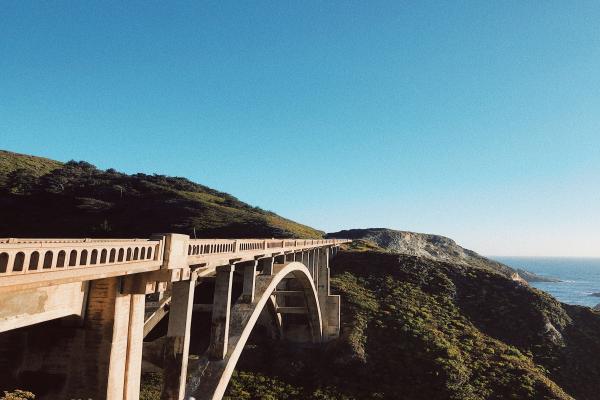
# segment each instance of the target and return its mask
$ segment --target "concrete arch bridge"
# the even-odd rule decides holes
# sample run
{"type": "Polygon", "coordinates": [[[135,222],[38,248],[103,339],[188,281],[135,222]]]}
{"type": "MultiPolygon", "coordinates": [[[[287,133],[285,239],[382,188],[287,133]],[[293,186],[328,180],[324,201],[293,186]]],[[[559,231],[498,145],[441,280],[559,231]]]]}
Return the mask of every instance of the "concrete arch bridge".
{"type": "Polygon", "coordinates": [[[323,343],[338,337],[340,325],[340,298],[329,292],[329,260],[347,240],[239,239],[190,239],[188,235],[162,234],[146,239],[0,239],[0,389],[29,384],[45,399],[139,399],[142,365],[163,370],[162,399],[221,399],[241,352],[255,327],[259,326],[273,337],[295,342],[323,343]],[[199,341],[206,342],[205,351],[188,366],[190,347],[199,341]],[[202,313],[208,321],[205,332],[192,332],[192,319],[202,313]],[[152,336],[163,335],[158,341],[148,341],[152,336]]]}

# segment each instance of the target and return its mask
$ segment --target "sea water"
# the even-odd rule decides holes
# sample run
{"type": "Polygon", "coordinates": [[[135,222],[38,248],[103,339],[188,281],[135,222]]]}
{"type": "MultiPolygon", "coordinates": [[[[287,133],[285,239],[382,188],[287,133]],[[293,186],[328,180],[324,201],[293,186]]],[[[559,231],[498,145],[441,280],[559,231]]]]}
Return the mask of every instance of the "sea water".
{"type": "Polygon", "coordinates": [[[592,293],[600,293],[600,258],[569,258],[507,257],[494,257],[494,259],[512,267],[524,269],[542,276],[557,278],[562,282],[532,282],[531,285],[549,293],[563,303],[593,307],[600,304],[600,297],[591,296],[592,293]]]}

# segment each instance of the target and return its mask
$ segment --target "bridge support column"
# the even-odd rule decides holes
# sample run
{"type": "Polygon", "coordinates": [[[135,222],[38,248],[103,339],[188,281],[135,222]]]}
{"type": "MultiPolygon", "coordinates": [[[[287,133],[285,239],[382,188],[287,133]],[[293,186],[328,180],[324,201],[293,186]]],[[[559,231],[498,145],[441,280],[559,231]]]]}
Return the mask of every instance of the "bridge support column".
{"type": "Polygon", "coordinates": [[[189,351],[191,322],[195,284],[195,278],[193,275],[191,280],[174,282],[172,286],[172,295],[167,336],[164,353],[164,379],[161,399],[166,400],[182,400],[185,394],[185,389],[189,351]]]}
{"type": "Polygon", "coordinates": [[[146,280],[142,273],[124,278],[123,293],[129,295],[130,299],[129,326],[127,341],[127,353],[125,373],[124,399],[129,400],[135,400],[139,399],[140,390],[141,372],[144,333],[145,311],[146,280]]]}
{"type": "Polygon", "coordinates": [[[318,277],[317,292],[320,304],[323,305],[325,304],[326,298],[329,294],[329,248],[320,248],[319,251],[318,271],[317,272],[318,277]]]}
{"type": "Polygon", "coordinates": [[[313,267],[313,281],[316,288],[318,289],[319,277],[319,267],[321,260],[322,254],[320,253],[324,250],[322,248],[319,248],[315,249],[315,257],[313,267]]]}
{"type": "Polygon", "coordinates": [[[317,280],[317,294],[322,314],[323,328],[323,341],[329,341],[338,338],[340,329],[340,296],[330,295],[330,273],[329,266],[330,248],[327,247],[319,249],[317,280]]]}
{"type": "Polygon", "coordinates": [[[132,296],[121,293],[121,277],[95,280],[91,282],[88,295],[86,315],[84,325],[71,337],[63,348],[62,355],[65,359],[61,361],[70,372],[66,384],[58,398],[100,398],[114,400],[128,398],[125,390],[138,397],[135,390],[139,391],[139,370],[134,367],[138,359],[141,366],[141,350],[135,346],[129,347],[131,333],[133,341],[140,328],[143,329],[143,299],[135,299],[132,306],[132,296]],[[137,325],[130,330],[131,322],[137,325]],[[130,368],[127,374],[128,365],[130,368]]]}
{"type": "Polygon", "coordinates": [[[145,300],[145,294],[131,294],[131,300],[128,342],[128,350],[125,381],[125,400],[138,400],[140,391],[141,371],[144,332],[145,300]]]}
{"type": "Polygon", "coordinates": [[[263,258],[258,260],[258,266],[261,270],[262,275],[272,275],[273,273],[273,266],[276,258],[270,257],[267,258],[263,258]]]}
{"type": "Polygon", "coordinates": [[[310,251],[308,250],[304,251],[303,252],[302,260],[303,264],[309,269],[310,272],[310,251]]]}
{"type": "Polygon", "coordinates": [[[213,359],[220,360],[225,359],[227,352],[229,332],[229,326],[231,302],[233,274],[235,270],[235,265],[230,265],[217,268],[214,294],[211,329],[211,334],[209,348],[209,357],[213,359]]]}
{"type": "Polygon", "coordinates": [[[258,261],[252,261],[245,264],[243,272],[243,290],[242,297],[241,301],[248,303],[252,303],[254,300],[255,287],[256,277],[256,273],[258,261]]]}

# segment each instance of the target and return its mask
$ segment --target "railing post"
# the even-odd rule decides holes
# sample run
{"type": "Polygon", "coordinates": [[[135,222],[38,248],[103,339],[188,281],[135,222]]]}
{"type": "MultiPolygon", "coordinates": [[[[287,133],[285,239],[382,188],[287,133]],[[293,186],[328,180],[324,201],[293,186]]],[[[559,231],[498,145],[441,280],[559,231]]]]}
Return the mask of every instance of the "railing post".
{"type": "Polygon", "coordinates": [[[11,274],[15,260],[16,252],[12,252],[12,251],[8,253],[7,267],[6,274],[7,275],[11,274]]]}
{"type": "Polygon", "coordinates": [[[187,259],[189,242],[190,238],[188,235],[169,233],[165,234],[155,234],[150,238],[153,240],[159,240],[163,241],[163,262],[161,268],[166,269],[188,268],[187,259]]]}

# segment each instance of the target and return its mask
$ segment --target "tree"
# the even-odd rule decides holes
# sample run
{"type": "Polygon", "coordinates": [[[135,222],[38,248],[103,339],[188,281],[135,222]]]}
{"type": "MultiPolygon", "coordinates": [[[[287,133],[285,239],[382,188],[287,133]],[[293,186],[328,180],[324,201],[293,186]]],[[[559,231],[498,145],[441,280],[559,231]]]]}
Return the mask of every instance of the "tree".
{"type": "Polygon", "coordinates": [[[36,185],[38,178],[34,175],[28,170],[20,168],[9,173],[7,177],[7,192],[14,194],[30,194],[36,185]]]}

